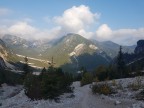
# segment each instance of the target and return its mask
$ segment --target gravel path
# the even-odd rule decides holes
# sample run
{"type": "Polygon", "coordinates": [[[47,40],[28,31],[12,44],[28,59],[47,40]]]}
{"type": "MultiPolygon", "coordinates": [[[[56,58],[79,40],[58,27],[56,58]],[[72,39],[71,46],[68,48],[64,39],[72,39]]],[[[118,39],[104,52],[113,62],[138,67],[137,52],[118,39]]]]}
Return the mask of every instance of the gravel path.
{"type": "Polygon", "coordinates": [[[117,101],[119,101],[122,103],[118,105],[115,105],[116,99],[111,99],[110,97],[102,95],[96,95],[92,94],[91,89],[90,90],[89,85],[87,85],[83,87],[76,87],[80,90],[78,91],[81,91],[82,95],[81,99],[79,100],[79,104],[76,106],[72,108],[126,108],[130,107],[128,108],[132,107],[132,104],[135,103],[135,100],[123,99],[117,101]]]}
{"type": "MultiPolygon", "coordinates": [[[[75,87],[74,92],[75,97],[71,98],[68,98],[68,97],[73,94],[65,94],[61,96],[60,104],[53,101],[46,100],[32,101],[25,95],[23,90],[18,94],[10,98],[6,98],[2,100],[2,95],[1,94],[0,98],[1,96],[0,101],[2,104],[1,108],[144,108],[139,106],[141,105],[136,106],[138,101],[130,99],[113,98],[107,97],[109,96],[100,95],[96,95],[92,94],[91,90],[88,85],[81,87],[79,82],[74,82],[73,85],[75,87]],[[120,104],[116,105],[115,104],[116,101],[122,102],[120,104]]],[[[5,88],[0,88],[2,90],[6,92],[3,92],[3,96],[5,94],[3,97],[7,97],[7,94],[11,95],[9,94],[12,93],[13,95],[15,91],[12,92],[12,87],[8,86],[3,87],[5,88]],[[8,92],[10,93],[6,93],[7,92],[8,92]],[[6,89],[8,90],[5,90],[6,89]]],[[[14,88],[13,86],[13,90],[15,90],[18,88],[14,88]]]]}

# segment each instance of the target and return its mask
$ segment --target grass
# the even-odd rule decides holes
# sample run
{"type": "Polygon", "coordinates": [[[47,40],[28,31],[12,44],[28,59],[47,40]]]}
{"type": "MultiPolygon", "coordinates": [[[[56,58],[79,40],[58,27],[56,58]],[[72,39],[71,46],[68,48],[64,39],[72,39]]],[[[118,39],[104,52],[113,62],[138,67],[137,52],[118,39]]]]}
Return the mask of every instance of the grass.
{"type": "Polygon", "coordinates": [[[108,95],[114,93],[114,90],[106,83],[98,83],[92,86],[92,91],[95,95],[96,93],[101,94],[108,95]]]}

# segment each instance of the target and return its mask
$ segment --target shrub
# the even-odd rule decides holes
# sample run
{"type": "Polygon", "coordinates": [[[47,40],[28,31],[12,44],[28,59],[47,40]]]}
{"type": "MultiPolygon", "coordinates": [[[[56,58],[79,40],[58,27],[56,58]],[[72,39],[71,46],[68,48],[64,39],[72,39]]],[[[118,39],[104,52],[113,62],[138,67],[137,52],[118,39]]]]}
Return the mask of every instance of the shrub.
{"type": "Polygon", "coordinates": [[[128,88],[129,88],[135,91],[136,91],[140,88],[139,85],[138,85],[134,83],[130,84],[129,83],[128,88]]]}
{"type": "Polygon", "coordinates": [[[99,66],[96,70],[96,77],[97,77],[99,81],[103,81],[107,79],[108,78],[108,74],[107,69],[103,66],[99,66]]]}
{"type": "Polygon", "coordinates": [[[112,80],[112,84],[113,86],[117,86],[117,84],[115,80],[112,80]]]}
{"type": "Polygon", "coordinates": [[[101,94],[108,95],[114,93],[114,92],[110,86],[106,83],[98,83],[92,86],[92,91],[95,95],[96,93],[101,94]]]}
{"type": "Polygon", "coordinates": [[[136,97],[137,100],[143,100],[144,102],[144,88],[136,97]]]}
{"type": "Polygon", "coordinates": [[[93,81],[95,82],[99,82],[98,78],[96,76],[96,79],[95,77],[93,81]]]}
{"type": "Polygon", "coordinates": [[[81,82],[81,86],[92,83],[93,79],[93,77],[91,73],[86,72],[83,76],[81,82]]]}
{"type": "Polygon", "coordinates": [[[40,88],[40,84],[39,77],[35,75],[34,75],[31,73],[27,74],[27,75],[25,79],[24,84],[25,94],[33,100],[36,99],[41,99],[42,97],[40,88]]]}
{"type": "Polygon", "coordinates": [[[12,84],[13,85],[18,84],[22,84],[23,82],[22,75],[11,71],[9,70],[0,69],[0,84],[3,83],[12,84]]]}
{"type": "Polygon", "coordinates": [[[0,70],[0,87],[1,85],[1,84],[5,82],[4,74],[3,70],[0,70]]]}
{"type": "Polygon", "coordinates": [[[62,93],[71,91],[72,90],[70,86],[71,85],[73,80],[72,79],[70,74],[65,73],[59,68],[54,68],[50,67],[52,68],[48,69],[48,72],[41,73],[43,74],[39,76],[38,76],[30,74],[28,74],[25,80],[24,86],[25,88],[25,93],[29,98],[34,99],[56,99],[54,100],[58,99],[58,98],[62,93]]]}
{"type": "Polygon", "coordinates": [[[142,89],[142,80],[140,76],[136,77],[135,83],[134,81],[133,83],[128,85],[128,88],[130,88],[135,91],[140,89],[141,87],[142,89]]]}

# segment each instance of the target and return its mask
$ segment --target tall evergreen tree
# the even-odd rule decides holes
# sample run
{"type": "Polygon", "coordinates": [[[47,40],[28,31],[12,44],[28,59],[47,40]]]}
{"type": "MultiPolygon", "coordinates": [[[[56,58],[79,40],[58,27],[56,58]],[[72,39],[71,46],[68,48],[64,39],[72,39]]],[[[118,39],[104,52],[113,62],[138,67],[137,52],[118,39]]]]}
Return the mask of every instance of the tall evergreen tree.
{"type": "Polygon", "coordinates": [[[117,71],[121,78],[124,77],[125,77],[126,73],[125,74],[126,66],[124,60],[122,49],[122,46],[120,46],[120,49],[118,53],[117,60],[117,71]]]}
{"type": "Polygon", "coordinates": [[[26,56],[24,59],[25,63],[23,67],[24,74],[24,78],[30,71],[28,64],[28,58],[26,56]]]}
{"type": "Polygon", "coordinates": [[[40,78],[41,80],[43,76],[46,72],[47,71],[45,67],[44,67],[41,72],[40,74],[40,78]]]}
{"type": "Polygon", "coordinates": [[[51,62],[47,63],[49,64],[48,71],[49,72],[54,72],[55,70],[54,66],[56,63],[55,64],[54,60],[52,56],[51,62]]]}
{"type": "Polygon", "coordinates": [[[42,73],[46,72],[46,68],[44,67],[41,72],[44,72],[42,73]]]}

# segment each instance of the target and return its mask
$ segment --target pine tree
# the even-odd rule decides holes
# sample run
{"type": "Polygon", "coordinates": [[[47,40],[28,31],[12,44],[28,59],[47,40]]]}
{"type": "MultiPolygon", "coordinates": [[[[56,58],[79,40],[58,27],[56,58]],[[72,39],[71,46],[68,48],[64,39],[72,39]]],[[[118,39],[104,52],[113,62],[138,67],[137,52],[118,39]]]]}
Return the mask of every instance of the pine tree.
{"type": "Polygon", "coordinates": [[[43,76],[46,72],[47,71],[45,67],[44,67],[41,72],[39,77],[40,77],[41,80],[43,76]]]}
{"type": "Polygon", "coordinates": [[[125,65],[123,54],[122,50],[122,46],[120,46],[120,49],[118,53],[117,60],[117,71],[120,76],[120,78],[125,77],[125,73],[126,75],[125,70],[126,66],[125,65]]]}
{"type": "Polygon", "coordinates": [[[28,64],[28,58],[26,56],[24,59],[25,63],[23,67],[24,75],[25,78],[26,76],[30,71],[28,64]]]}
{"type": "Polygon", "coordinates": [[[46,68],[45,67],[42,69],[42,73],[46,72],[46,68]]]}
{"type": "Polygon", "coordinates": [[[96,71],[95,74],[96,72],[96,77],[97,77],[99,81],[103,81],[107,79],[108,78],[108,74],[107,69],[106,67],[101,65],[102,66],[97,67],[96,71]]]}
{"type": "Polygon", "coordinates": [[[55,70],[54,66],[56,63],[55,64],[54,60],[52,56],[51,62],[47,63],[49,64],[48,71],[49,72],[54,72],[55,70]]]}

